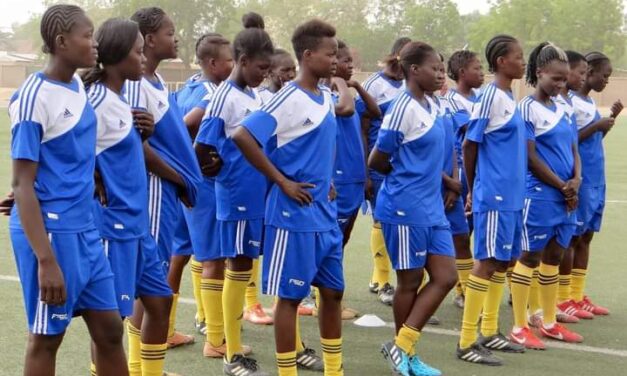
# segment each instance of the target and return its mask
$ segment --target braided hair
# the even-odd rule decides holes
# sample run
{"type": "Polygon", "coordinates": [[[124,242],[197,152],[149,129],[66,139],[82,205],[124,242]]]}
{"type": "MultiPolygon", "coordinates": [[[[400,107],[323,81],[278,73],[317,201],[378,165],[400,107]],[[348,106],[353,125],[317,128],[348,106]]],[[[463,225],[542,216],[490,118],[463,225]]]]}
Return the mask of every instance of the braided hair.
{"type": "Polygon", "coordinates": [[[494,37],[490,40],[486,46],[485,53],[486,59],[489,65],[489,71],[492,73],[496,73],[497,69],[497,61],[499,57],[506,56],[511,50],[512,44],[517,43],[517,39],[508,35],[502,34],[494,37]]]}
{"type": "Polygon", "coordinates": [[[59,34],[70,32],[77,22],[82,17],[87,17],[83,9],[75,5],[61,4],[57,4],[48,8],[43,15],[40,25],[40,33],[44,43],[42,50],[45,53],[55,54],[55,40],[59,34]]]}
{"type": "Polygon", "coordinates": [[[447,65],[447,74],[450,79],[457,82],[459,79],[459,71],[464,68],[466,68],[471,61],[477,57],[477,53],[467,50],[461,50],[453,53],[449,59],[447,65]]]}
{"type": "Polygon", "coordinates": [[[230,42],[220,34],[213,32],[209,32],[201,35],[196,42],[195,49],[195,54],[198,61],[202,60],[203,58],[208,57],[214,58],[218,57],[220,47],[225,46],[230,44],[230,42]]]}
{"type": "Polygon", "coordinates": [[[568,58],[568,60],[571,69],[575,67],[578,64],[583,61],[587,63],[585,56],[584,56],[578,52],[570,50],[565,51],[565,52],[568,58]]]}
{"type": "Polygon", "coordinates": [[[600,68],[605,64],[610,62],[610,60],[606,55],[601,52],[595,51],[594,51],[585,55],[585,59],[587,62],[592,72],[596,71],[600,68]]]}
{"type": "Polygon", "coordinates": [[[166,15],[162,8],[154,7],[146,7],[138,10],[131,16],[131,20],[135,21],[139,26],[140,32],[144,37],[148,34],[157,32],[161,26],[166,15]]]}
{"type": "Polygon", "coordinates": [[[550,42],[542,42],[532,50],[529,56],[526,71],[526,82],[531,86],[535,87],[538,81],[537,70],[545,67],[553,61],[557,60],[568,64],[568,57],[562,49],[550,42]]]}

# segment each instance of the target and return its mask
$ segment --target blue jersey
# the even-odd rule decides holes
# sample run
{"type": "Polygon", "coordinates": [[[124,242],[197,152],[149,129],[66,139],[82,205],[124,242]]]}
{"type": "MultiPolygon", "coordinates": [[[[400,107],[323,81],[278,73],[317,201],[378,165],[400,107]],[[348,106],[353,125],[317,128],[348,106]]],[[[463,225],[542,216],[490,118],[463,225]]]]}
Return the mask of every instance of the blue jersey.
{"type": "Polygon", "coordinates": [[[462,95],[454,89],[450,89],[445,96],[447,100],[452,117],[454,127],[455,143],[455,149],[457,157],[458,166],[463,167],[462,144],[465,136],[466,128],[470,120],[474,105],[478,99],[477,91],[473,89],[471,96],[468,98],[462,95]]]}
{"type": "Polygon", "coordinates": [[[409,92],[405,91],[397,97],[385,115],[376,145],[377,149],[391,156],[392,171],[385,177],[378,195],[374,215],[376,220],[389,224],[397,224],[430,227],[446,222],[443,201],[441,196],[442,168],[444,161],[445,130],[437,105],[431,98],[427,98],[428,108],[420,104],[409,92]]]}
{"type": "Polygon", "coordinates": [[[257,91],[258,95],[261,97],[262,103],[266,103],[273,97],[275,93],[271,92],[269,88],[265,87],[261,86],[263,87],[259,87],[257,91]]]}
{"type": "Polygon", "coordinates": [[[127,81],[125,87],[125,95],[132,108],[143,108],[153,115],[155,124],[155,131],[148,141],[152,149],[184,179],[187,196],[192,204],[196,202],[197,186],[201,183],[202,177],[192,145],[189,141],[189,134],[183,121],[183,116],[173,96],[169,92],[160,76],[158,76],[159,82],[152,82],[143,77],[140,81],[127,81]]]}
{"type": "MultiPolygon", "coordinates": [[[[366,168],[363,143],[361,128],[361,116],[364,112],[363,102],[357,100],[355,112],[350,116],[337,116],[337,132],[335,164],[333,178],[334,183],[339,184],[361,183],[365,181],[366,177],[366,168]]],[[[335,103],[340,98],[334,93],[333,96],[335,103]]]]}
{"type": "Polygon", "coordinates": [[[505,92],[492,83],[487,86],[473,110],[466,135],[468,140],[478,143],[478,150],[473,193],[473,212],[481,212],[494,210],[501,211],[515,211],[522,210],[525,196],[526,186],[525,180],[527,169],[526,136],[525,124],[511,92],[505,92]]]}
{"type": "MultiPolygon", "coordinates": [[[[453,177],[455,146],[455,135],[453,115],[448,101],[445,97],[435,96],[430,97],[435,104],[439,117],[441,118],[444,132],[444,148],[443,171],[446,175],[453,177]]],[[[443,191],[444,187],[442,187],[443,191]]]]}
{"type": "MultiPolygon", "coordinates": [[[[605,185],[605,165],[603,141],[603,133],[598,131],[579,143],[579,151],[581,159],[582,169],[582,186],[597,187],[605,185]]],[[[598,111],[595,101],[589,97],[584,98],[571,91],[569,96],[572,101],[578,130],[579,132],[601,119],[601,116],[598,111]]]]}
{"type": "MultiPolygon", "coordinates": [[[[570,118],[562,105],[554,104],[548,106],[535,100],[532,96],[526,96],[518,105],[522,117],[525,122],[527,130],[527,139],[535,142],[536,154],[552,172],[565,182],[573,177],[574,167],[573,142],[575,132],[570,118]]],[[[527,176],[527,198],[555,201],[564,201],[564,197],[560,190],[541,181],[529,170],[527,176]]]]}
{"type": "Polygon", "coordinates": [[[106,239],[125,240],[142,238],[148,229],[148,198],[147,175],[145,164],[141,137],[138,131],[134,128],[131,108],[124,97],[118,95],[99,82],[90,86],[88,90],[89,99],[93,106],[98,120],[97,131],[96,156],[96,168],[100,175],[105,189],[107,204],[99,210],[100,214],[99,224],[101,236],[106,239]]]}
{"type": "MultiPolygon", "coordinates": [[[[372,74],[363,84],[363,88],[373,97],[380,109],[382,116],[379,118],[374,118],[370,119],[370,125],[368,131],[368,152],[371,152],[378,138],[378,134],[382,123],[383,117],[394,99],[403,91],[403,81],[394,80],[387,77],[382,71],[372,74]]],[[[373,170],[370,170],[370,178],[377,180],[382,180],[384,176],[373,170]]],[[[363,102],[362,98],[358,98],[358,102],[363,102]]]]}
{"type": "Polygon", "coordinates": [[[245,119],[242,123],[259,143],[264,147],[272,162],[287,178],[297,182],[306,182],[316,185],[309,190],[313,198],[312,204],[304,206],[285,195],[278,186],[272,185],[266,201],[265,224],[296,232],[315,232],[328,231],[337,227],[337,209],[334,202],[330,202],[328,197],[332,179],[337,131],[333,100],[329,89],[319,86],[320,94],[316,95],[303,89],[296,82],[291,82],[283,88],[266,104],[245,119]]]}
{"type": "Polygon", "coordinates": [[[197,73],[188,79],[185,84],[176,94],[176,101],[183,115],[184,116],[194,109],[198,108],[205,111],[208,105],[211,96],[217,87],[215,84],[203,78],[201,73],[197,73]]]}
{"type": "MultiPolygon", "coordinates": [[[[92,211],[96,141],[96,116],[89,102],[80,77],[75,74],[70,83],[58,82],[47,77],[41,71],[30,75],[10,100],[9,111],[11,122],[11,159],[16,160],[27,160],[37,162],[38,166],[34,187],[46,229],[51,232],[80,232],[95,228],[92,211]]],[[[13,209],[9,227],[16,229],[21,228],[18,210],[13,209]]]]}
{"type": "Polygon", "coordinates": [[[233,81],[227,80],[222,83],[216,91],[201,125],[196,142],[216,147],[223,164],[216,181],[217,219],[226,221],[263,218],[266,178],[247,161],[231,138],[237,128],[246,116],[259,108],[262,104],[261,99],[254,89],[247,88],[241,89],[233,81]]]}

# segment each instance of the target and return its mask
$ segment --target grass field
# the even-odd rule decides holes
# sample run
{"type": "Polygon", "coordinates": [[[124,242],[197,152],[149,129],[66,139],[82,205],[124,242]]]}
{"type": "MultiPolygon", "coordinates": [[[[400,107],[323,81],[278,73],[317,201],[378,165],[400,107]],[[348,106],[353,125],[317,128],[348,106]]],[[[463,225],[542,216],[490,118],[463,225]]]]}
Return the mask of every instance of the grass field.
{"type": "MultiPolygon", "coordinates": [[[[453,306],[448,297],[437,314],[442,321],[442,326],[428,328],[417,349],[424,360],[441,369],[447,375],[581,375],[588,374],[627,375],[627,331],[623,325],[627,319],[627,291],[626,287],[627,251],[625,244],[624,222],[627,218],[627,169],[625,163],[627,159],[627,119],[623,118],[608,136],[606,142],[608,189],[608,201],[603,232],[594,240],[587,291],[594,299],[610,308],[612,315],[575,325],[576,330],[585,337],[585,344],[560,348],[551,348],[543,352],[529,352],[523,355],[503,355],[507,366],[499,368],[485,368],[456,360],[454,353],[457,338],[454,333],[460,329],[461,311],[453,306]]],[[[0,221],[0,322],[3,332],[0,338],[0,375],[16,375],[21,374],[27,331],[19,282],[15,279],[16,269],[7,232],[7,220],[3,217],[0,221]]],[[[346,251],[345,273],[347,284],[345,304],[366,313],[376,314],[388,323],[392,321],[391,309],[380,304],[367,290],[371,267],[369,246],[370,218],[360,217],[352,239],[346,251]]],[[[391,374],[379,353],[380,344],[392,338],[392,328],[362,328],[345,321],[344,328],[344,366],[346,375],[376,376],[391,374]]],[[[89,342],[85,326],[78,318],[70,327],[58,356],[58,375],[87,375],[89,363],[89,342]]],[[[197,375],[212,376],[221,374],[221,361],[204,359],[201,355],[203,338],[196,335],[197,343],[192,346],[167,352],[166,369],[186,376],[197,375]]],[[[265,369],[275,375],[273,328],[244,325],[243,341],[253,346],[256,357],[265,369]]],[[[9,128],[7,117],[0,117],[0,194],[8,190],[10,181],[9,128]]],[[[194,306],[181,303],[178,314],[178,330],[188,333],[193,333],[194,306]]],[[[315,318],[302,318],[303,339],[320,352],[315,318]]],[[[511,308],[504,302],[502,306],[501,327],[504,332],[508,331],[512,323],[511,308]]],[[[180,295],[187,298],[193,297],[187,271],[180,295]]],[[[265,305],[269,305],[270,299],[264,297],[265,305]]]]}

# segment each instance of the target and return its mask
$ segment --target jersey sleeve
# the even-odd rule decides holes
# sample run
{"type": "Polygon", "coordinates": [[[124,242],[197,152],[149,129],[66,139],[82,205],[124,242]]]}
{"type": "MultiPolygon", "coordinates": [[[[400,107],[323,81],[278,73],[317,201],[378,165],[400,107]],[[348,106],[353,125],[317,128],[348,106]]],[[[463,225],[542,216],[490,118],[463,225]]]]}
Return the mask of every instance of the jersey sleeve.
{"type": "Polygon", "coordinates": [[[213,117],[209,117],[203,118],[196,138],[196,142],[202,144],[217,147],[220,139],[224,133],[224,128],[225,122],[222,118],[218,117],[213,117]]]}
{"type": "Polygon", "coordinates": [[[40,149],[47,125],[47,118],[44,105],[34,94],[34,99],[29,101],[27,99],[31,97],[22,94],[9,105],[9,113],[11,120],[11,157],[14,161],[21,159],[39,162],[40,149]]]}
{"type": "Polygon", "coordinates": [[[490,85],[482,95],[481,99],[474,107],[468,123],[468,129],[466,135],[467,139],[474,142],[481,143],[490,120],[496,89],[494,86],[490,85]]]}
{"type": "Polygon", "coordinates": [[[241,122],[241,126],[245,127],[261,146],[265,146],[275,133],[278,126],[278,121],[273,115],[262,108],[251,113],[241,122]]]}
{"type": "Polygon", "coordinates": [[[359,116],[360,117],[362,117],[366,111],[366,105],[364,101],[361,97],[357,97],[355,100],[355,110],[359,116]]]}
{"type": "Polygon", "coordinates": [[[518,106],[523,120],[525,124],[526,134],[526,139],[530,141],[535,141],[535,130],[533,109],[529,100],[523,100],[518,106]]]}
{"type": "Polygon", "coordinates": [[[382,152],[388,154],[392,154],[399,149],[403,141],[409,125],[410,119],[407,115],[406,110],[411,98],[407,96],[403,96],[396,100],[390,111],[384,116],[376,143],[376,148],[382,152]]]}
{"type": "Polygon", "coordinates": [[[141,81],[126,81],[125,86],[125,96],[131,108],[136,109],[142,109],[148,112],[148,105],[145,93],[142,92],[141,81]]]}

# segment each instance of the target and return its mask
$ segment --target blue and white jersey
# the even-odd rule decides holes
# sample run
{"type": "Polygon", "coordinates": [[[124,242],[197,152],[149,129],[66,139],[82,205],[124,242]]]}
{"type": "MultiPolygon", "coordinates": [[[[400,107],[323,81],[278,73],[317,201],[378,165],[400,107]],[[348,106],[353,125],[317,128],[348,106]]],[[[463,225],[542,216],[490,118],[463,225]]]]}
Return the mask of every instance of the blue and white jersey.
{"type": "Polygon", "coordinates": [[[243,89],[230,80],[225,80],[218,88],[215,93],[204,117],[197,138],[195,142],[216,147],[223,163],[222,167],[216,179],[217,219],[227,221],[263,218],[266,178],[247,161],[231,138],[233,134],[244,118],[251,113],[259,109],[262,103],[261,99],[256,90],[247,87],[243,89]]]}
{"type": "MultiPolygon", "coordinates": [[[[355,112],[350,116],[336,116],[337,128],[336,151],[335,164],[333,176],[334,183],[339,184],[348,184],[365,182],[366,178],[366,167],[363,142],[361,130],[361,116],[365,111],[364,105],[362,101],[356,101],[355,106],[355,112]]],[[[335,104],[339,100],[339,96],[333,92],[333,99],[335,104]]]]}
{"type": "Polygon", "coordinates": [[[313,197],[313,203],[303,207],[297,202],[285,195],[278,186],[272,185],[266,201],[265,223],[269,225],[296,232],[315,232],[328,231],[337,227],[337,210],[335,202],[330,202],[328,197],[332,179],[337,132],[337,126],[331,92],[326,88],[319,85],[320,95],[303,90],[296,82],[290,82],[283,88],[266,104],[246,118],[242,123],[265,150],[274,165],[291,181],[311,183],[316,187],[309,189],[313,197]]]}
{"type": "Polygon", "coordinates": [[[455,136],[455,148],[459,168],[463,166],[462,144],[465,136],[466,126],[468,125],[473,109],[473,107],[478,100],[478,91],[473,89],[471,96],[467,98],[454,89],[450,89],[445,96],[448,101],[453,120],[455,136]]]}
{"type": "MultiPolygon", "coordinates": [[[[445,139],[444,148],[443,172],[452,177],[453,175],[453,158],[455,143],[455,135],[453,115],[448,100],[444,97],[435,95],[429,98],[434,102],[437,109],[439,118],[441,118],[444,131],[444,141],[445,139]]],[[[444,192],[444,187],[441,188],[444,192]]]]}
{"type": "Polygon", "coordinates": [[[183,116],[174,98],[169,92],[162,78],[157,75],[159,82],[152,82],[143,77],[140,81],[127,81],[125,85],[125,96],[132,108],[143,108],[154,116],[155,128],[153,135],[147,140],[154,151],[182,177],[186,185],[187,196],[192,204],[196,202],[197,186],[203,180],[192,145],[189,141],[189,134],[183,121],[183,116]]]}
{"type": "Polygon", "coordinates": [[[261,97],[262,103],[266,103],[273,97],[275,93],[271,92],[269,88],[262,86],[260,86],[257,90],[258,95],[261,97]]]}
{"type": "MultiPolygon", "coordinates": [[[[70,84],[49,79],[41,71],[30,75],[10,100],[9,111],[11,122],[11,159],[16,160],[29,160],[39,163],[34,185],[34,189],[40,205],[46,231],[74,233],[95,228],[92,211],[92,203],[94,191],[94,176],[96,141],[96,116],[89,102],[80,77],[75,74],[70,84]]],[[[21,229],[21,224],[18,212],[15,207],[11,214],[10,228],[21,229]]]]}
{"type": "MultiPolygon", "coordinates": [[[[603,141],[603,133],[598,131],[579,143],[579,151],[581,159],[582,169],[582,186],[597,187],[605,185],[605,163],[603,141]]],[[[579,132],[602,118],[598,110],[595,101],[590,97],[584,98],[573,92],[568,96],[571,98],[574,110],[577,127],[579,132]]]]}
{"type": "Polygon", "coordinates": [[[466,135],[468,140],[478,143],[478,152],[473,193],[473,212],[481,212],[494,210],[501,211],[515,211],[522,210],[525,196],[526,186],[527,161],[525,124],[511,92],[505,92],[492,83],[487,86],[473,110],[466,135]]]}
{"type": "Polygon", "coordinates": [[[184,117],[186,115],[195,108],[199,108],[205,111],[208,105],[210,98],[216,89],[216,85],[208,80],[203,78],[201,73],[197,73],[188,79],[185,84],[176,94],[176,101],[184,117]]]}
{"type": "MultiPolygon", "coordinates": [[[[373,97],[380,109],[382,116],[379,118],[374,118],[370,119],[370,126],[368,132],[368,152],[371,152],[378,138],[378,134],[382,123],[383,117],[394,99],[404,90],[404,82],[395,80],[388,77],[381,71],[379,71],[370,76],[362,85],[365,90],[373,97]]],[[[373,170],[370,170],[370,178],[377,180],[382,180],[384,176],[373,170]]],[[[359,103],[364,101],[360,98],[358,98],[359,103]]]]}
{"type": "MultiPolygon", "coordinates": [[[[527,96],[517,105],[525,122],[527,130],[527,139],[535,142],[536,154],[554,174],[564,181],[570,180],[573,176],[574,168],[574,157],[573,153],[574,131],[570,118],[562,105],[554,104],[548,106],[539,102],[531,96],[527,96]]],[[[529,170],[527,176],[527,198],[554,201],[564,201],[564,197],[560,190],[541,181],[529,170]]]]}
{"type": "Polygon", "coordinates": [[[106,239],[125,240],[142,238],[148,229],[148,198],[147,175],[144,159],[142,140],[139,133],[134,127],[131,108],[124,97],[118,95],[101,83],[95,83],[88,88],[88,97],[94,108],[97,118],[96,168],[102,179],[108,203],[100,209],[99,228],[101,236],[106,239]]]}
{"type": "Polygon", "coordinates": [[[445,131],[438,107],[432,99],[426,96],[429,107],[425,107],[416,100],[410,92],[403,91],[393,103],[384,118],[376,145],[378,150],[391,156],[392,170],[384,179],[378,195],[374,216],[377,221],[388,224],[396,224],[429,227],[446,223],[445,212],[441,195],[442,169],[444,158],[445,131]]]}

